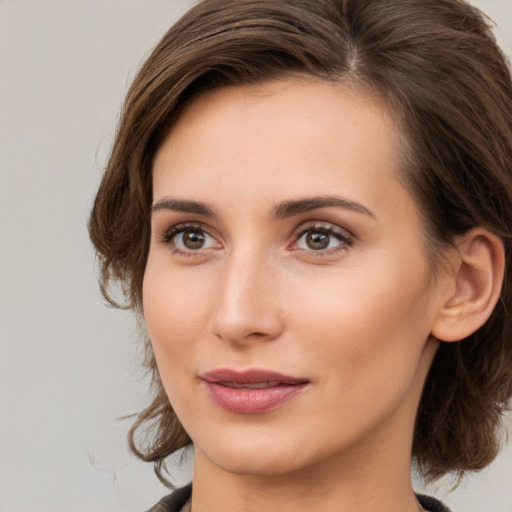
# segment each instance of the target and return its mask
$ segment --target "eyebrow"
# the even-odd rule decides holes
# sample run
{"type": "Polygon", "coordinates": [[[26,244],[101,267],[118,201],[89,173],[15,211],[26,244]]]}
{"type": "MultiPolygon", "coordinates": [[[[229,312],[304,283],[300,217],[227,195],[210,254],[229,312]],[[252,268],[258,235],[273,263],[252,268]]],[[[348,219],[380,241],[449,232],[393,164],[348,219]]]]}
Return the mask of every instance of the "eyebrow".
{"type": "MultiPolygon", "coordinates": [[[[360,203],[350,199],[337,196],[319,196],[287,201],[279,204],[273,210],[273,216],[279,220],[320,208],[337,207],[363,214],[375,219],[376,217],[369,209],[360,203]]],[[[152,207],[152,213],[162,210],[178,211],[188,213],[193,213],[209,217],[216,217],[217,215],[214,209],[205,203],[192,200],[179,199],[166,196],[155,203],[152,207]]]]}
{"type": "Polygon", "coordinates": [[[376,219],[374,213],[362,204],[350,199],[337,196],[319,196],[284,202],[274,208],[274,216],[280,219],[311,211],[319,208],[338,207],[358,213],[364,214],[376,219]]]}
{"type": "Polygon", "coordinates": [[[216,213],[211,207],[204,203],[191,200],[186,200],[164,197],[152,205],[152,213],[156,212],[160,210],[165,210],[178,211],[188,213],[193,213],[209,217],[215,217],[216,213]]]}

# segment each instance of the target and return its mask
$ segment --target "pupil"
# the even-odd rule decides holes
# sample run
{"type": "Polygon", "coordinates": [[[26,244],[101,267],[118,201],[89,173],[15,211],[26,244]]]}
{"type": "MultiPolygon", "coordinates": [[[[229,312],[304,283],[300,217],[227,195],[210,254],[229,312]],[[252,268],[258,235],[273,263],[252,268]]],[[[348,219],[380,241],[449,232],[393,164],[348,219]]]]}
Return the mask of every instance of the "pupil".
{"type": "Polygon", "coordinates": [[[183,242],[186,247],[190,249],[197,249],[201,248],[204,244],[205,238],[204,234],[199,231],[189,231],[183,234],[183,242]]]}
{"type": "Polygon", "coordinates": [[[316,232],[312,232],[307,235],[306,240],[307,245],[312,249],[319,250],[327,248],[329,244],[329,235],[324,233],[316,232]]]}

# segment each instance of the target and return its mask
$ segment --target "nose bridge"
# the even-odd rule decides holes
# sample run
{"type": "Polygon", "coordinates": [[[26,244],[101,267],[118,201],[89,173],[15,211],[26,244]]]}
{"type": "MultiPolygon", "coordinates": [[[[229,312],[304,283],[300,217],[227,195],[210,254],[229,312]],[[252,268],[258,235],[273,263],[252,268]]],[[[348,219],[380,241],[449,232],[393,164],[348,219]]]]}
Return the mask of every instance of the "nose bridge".
{"type": "Polygon", "coordinates": [[[246,342],[250,339],[271,340],[278,336],[281,330],[281,320],[275,299],[271,297],[272,293],[273,269],[263,250],[248,246],[233,251],[225,260],[221,278],[220,292],[212,319],[212,329],[215,335],[227,341],[234,343],[246,342]]]}

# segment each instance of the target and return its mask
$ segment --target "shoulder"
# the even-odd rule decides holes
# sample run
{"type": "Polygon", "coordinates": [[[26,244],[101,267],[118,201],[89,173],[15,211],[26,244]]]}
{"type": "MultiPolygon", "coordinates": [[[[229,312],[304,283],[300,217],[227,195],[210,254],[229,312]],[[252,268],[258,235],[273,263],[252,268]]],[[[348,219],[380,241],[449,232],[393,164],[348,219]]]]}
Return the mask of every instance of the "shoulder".
{"type": "Polygon", "coordinates": [[[176,490],[167,496],[161,499],[157,504],[150,508],[147,512],[179,512],[185,504],[191,495],[191,484],[176,490]]]}
{"type": "Polygon", "coordinates": [[[432,497],[418,494],[417,497],[420,503],[425,510],[431,512],[451,512],[443,503],[432,497]]]}

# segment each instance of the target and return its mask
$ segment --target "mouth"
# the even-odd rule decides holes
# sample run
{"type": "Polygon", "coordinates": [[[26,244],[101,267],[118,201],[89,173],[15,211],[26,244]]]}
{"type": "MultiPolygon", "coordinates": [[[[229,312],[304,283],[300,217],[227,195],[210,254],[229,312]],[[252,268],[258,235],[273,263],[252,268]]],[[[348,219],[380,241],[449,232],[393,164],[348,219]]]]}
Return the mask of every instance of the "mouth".
{"type": "Polygon", "coordinates": [[[269,381],[254,383],[243,383],[227,381],[220,381],[216,383],[226,387],[237,389],[247,388],[248,389],[263,389],[272,387],[276,387],[282,385],[282,383],[278,381],[269,381]]]}
{"type": "Polygon", "coordinates": [[[257,369],[239,372],[229,369],[219,369],[201,375],[200,377],[204,382],[210,398],[219,406],[228,411],[243,414],[254,414],[266,412],[275,409],[300,394],[310,383],[308,379],[294,377],[271,371],[257,369]]]}

